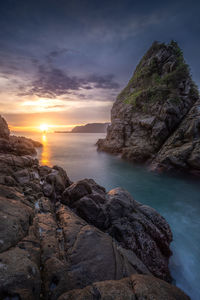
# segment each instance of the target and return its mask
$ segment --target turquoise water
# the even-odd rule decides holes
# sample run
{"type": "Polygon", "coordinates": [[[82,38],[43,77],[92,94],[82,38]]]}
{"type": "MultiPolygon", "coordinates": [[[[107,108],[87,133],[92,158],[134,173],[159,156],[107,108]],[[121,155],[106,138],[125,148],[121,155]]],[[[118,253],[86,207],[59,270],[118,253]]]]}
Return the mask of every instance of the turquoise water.
{"type": "Polygon", "coordinates": [[[173,253],[170,263],[170,267],[172,275],[177,286],[184,290],[190,296],[192,300],[200,300],[200,294],[199,284],[200,280],[200,236],[199,232],[200,226],[200,182],[183,178],[172,177],[164,175],[158,175],[148,171],[144,167],[135,166],[115,156],[97,152],[95,145],[98,138],[104,137],[104,134],[63,134],[65,133],[57,134],[49,133],[45,136],[38,134],[28,134],[22,133],[26,136],[42,141],[44,145],[43,149],[38,151],[38,157],[42,164],[54,165],[56,164],[62,166],[66,171],[71,180],[76,180],[86,178],[92,178],[102,185],[108,190],[119,186],[128,190],[137,201],[144,203],[153,207],[163,215],[169,223],[173,232],[174,240],[171,246],[173,253]]]}

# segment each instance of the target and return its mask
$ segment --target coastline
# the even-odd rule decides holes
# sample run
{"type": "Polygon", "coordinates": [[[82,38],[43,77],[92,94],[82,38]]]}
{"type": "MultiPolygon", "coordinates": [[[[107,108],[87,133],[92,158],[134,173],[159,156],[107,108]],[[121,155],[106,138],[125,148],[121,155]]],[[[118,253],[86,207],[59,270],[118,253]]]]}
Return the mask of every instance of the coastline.
{"type": "MultiPolygon", "coordinates": [[[[131,294],[144,293],[142,286],[147,288],[149,296],[159,292],[160,297],[166,293],[170,297],[175,294],[183,299],[189,299],[182,291],[152,276],[152,272],[156,276],[171,282],[168,267],[168,260],[171,253],[169,245],[172,238],[169,226],[165,220],[153,209],[137,202],[123,189],[114,189],[107,193],[104,188],[92,181],[87,179],[72,183],[63,169],[57,166],[51,168],[39,165],[37,159],[27,156],[21,156],[3,152],[0,156],[1,170],[1,196],[2,204],[5,209],[4,214],[9,211],[13,217],[7,216],[3,225],[1,251],[2,264],[7,268],[6,276],[2,277],[1,285],[3,296],[17,295],[23,299],[28,295],[29,299],[39,299],[47,294],[50,299],[67,299],[68,295],[73,295],[76,300],[77,289],[82,288],[95,283],[101,281],[100,296],[101,288],[105,289],[110,284],[109,280],[117,280],[112,283],[114,288],[119,285],[118,279],[131,276],[129,280],[138,283],[138,291],[131,290],[131,294]],[[129,236],[120,224],[129,221],[124,228],[129,228],[133,239],[130,244],[129,236]],[[19,264],[23,263],[24,268],[20,272],[24,280],[19,282],[19,264]],[[140,241],[135,249],[134,242],[134,234],[140,241]],[[12,279],[9,283],[9,289],[6,283],[12,271],[12,279]],[[13,231],[12,227],[14,223],[19,225],[13,231]],[[71,266],[65,262],[71,260],[71,266]],[[155,254],[158,260],[154,262],[155,254]],[[136,274],[146,274],[145,277],[136,274]],[[29,269],[34,270],[30,275],[29,269]],[[81,272],[84,267],[84,276],[81,272]],[[147,243],[147,248],[142,247],[147,243]],[[133,211],[138,212],[134,216],[133,211]],[[75,237],[76,247],[73,241],[75,237]],[[93,264],[89,263],[92,258],[93,264]]],[[[107,291],[108,295],[112,295],[112,291],[107,291]]]]}

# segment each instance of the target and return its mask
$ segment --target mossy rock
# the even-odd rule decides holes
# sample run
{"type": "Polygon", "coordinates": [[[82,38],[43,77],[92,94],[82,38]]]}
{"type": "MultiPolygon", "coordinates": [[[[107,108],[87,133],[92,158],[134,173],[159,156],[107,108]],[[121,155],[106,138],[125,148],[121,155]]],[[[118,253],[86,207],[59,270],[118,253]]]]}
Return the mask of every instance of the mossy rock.
{"type": "Polygon", "coordinates": [[[154,42],[150,48],[141,60],[128,84],[118,96],[118,100],[122,100],[126,104],[131,104],[135,107],[141,107],[137,105],[139,101],[150,103],[167,101],[169,98],[174,104],[178,104],[181,100],[179,95],[180,93],[180,83],[185,82],[189,80],[191,88],[190,89],[189,96],[195,98],[195,99],[199,97],[198,89],[191,79],[189,67],[185,62],[182,51],[175,41],[172,41],[168,44],[154,42]],[[158,56],[162,57],[163,53],[167,53],[169,61],[163,62],[158,56]],[[170,66],[170,70],[165,71],[164,67],[167,62],[170,66]]]}

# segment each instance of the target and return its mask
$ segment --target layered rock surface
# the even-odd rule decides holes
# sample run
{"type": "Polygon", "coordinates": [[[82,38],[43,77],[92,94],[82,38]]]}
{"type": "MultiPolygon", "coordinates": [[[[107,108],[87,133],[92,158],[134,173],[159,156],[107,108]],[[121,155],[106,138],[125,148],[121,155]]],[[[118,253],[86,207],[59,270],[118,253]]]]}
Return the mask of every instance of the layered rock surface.
{"type": "Polygon", "coordinates": [[[24,300],[51,299],[169,299],[189,299],[181,290],[165,282],[171,280],[168,268],[168,260],[171,253],[169,247],[172,237],[171,231],[165,219],[158,214],[154,209],[136,202],[127,192],[119,188],[106,193],[105,189],[97,184],[91,179],[86,179],[78,182],[72,183],[63,169],[57,166],[52,167],[40,166],[35,158],[27,155],[21,156],[10,153],[0,153],[0,295],[0,299],[24,300]]]}
{"type": "Polygon", "coordinates": [[[137,256],[147,267],[152,274],[167,281],[171,280],[168,268],[168,260],[171,254],[169,247],[169,245],[172,240],[172,235],[169,226],[163,217],[161,217],[153,208],[141,204],[135,201],[128,192],[120,188],[113,189],[107,193],[105,191],[102,187],[96,185],[94,181],[90,179],[91,180],[83,180],[73,184],[65,190],[62,201],[70,207],[81,217],[91,224],[106,232],[116,240],[121,246],[134,252],[137,256]]]}
{"type": "Polygon", "coordinates": [[[97,282],[83,289],[73,290],[62,295],[58,300],[70,300],[74,299],[79,300],[96,300],[101,299],[108,300],[142,300],[147,299],[172,300],[189,299],[182,291],[174,287],[163,281],[159,280],[154,280],[154,278],[150,276],[138,275],[133,275],[128,278],[123,279],[114,281],[97,282]]]}
{"type": "Polygon", "coordinates": [[[119,95],[112,108],[111,115],[111,124],[108,128],[107,133],[107,137],[98,141],[98,149],[114,153],[120,153],[123,157],[135,162],[141,163],[146,162],[150,163],[153,161],[154,167],[161,165],[163,169],[170,169],[177,168],[186,170],[195,169],[199,169],[199,165],[193,161],[192,165],[185,157],[182,150],[178,152],[176,148],[185,145],[187,137],[181,137],[179,127],[183,125],[182,132],[186,127],[190,133],[189,142],[191,145],[187,158],[197,156],[196,151],[194,155],[192,153],[199,141],[198,131],[199,127],[199,115],[196,108],[199,106],[199,97],[198,90],[191,78],[189,69],[184,60],[182,52],[175,41],[167,45],[155,42],[147,52],[138,65],[131,79],[126,87],[119,95]],[[171,154],[175,149],[176,155],[176,160],[183,162],[173,164],[172,160],[166,159],[168,155],[170,139],[171,141],[171,154]],[[177,129],[179,133],[179,144],[173,144],[171,137],[177,129]]]}

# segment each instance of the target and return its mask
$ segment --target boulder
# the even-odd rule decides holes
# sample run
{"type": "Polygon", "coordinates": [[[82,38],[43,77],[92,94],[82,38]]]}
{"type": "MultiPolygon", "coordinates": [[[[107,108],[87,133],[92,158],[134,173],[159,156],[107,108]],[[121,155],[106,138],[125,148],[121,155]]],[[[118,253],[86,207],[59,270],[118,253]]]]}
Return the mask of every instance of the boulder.
{"type": "MultiPolygon", "coordinates": [[[[168,224],[165,219],[161,216],[152,208],[141,204],[134,200],[128,192],[120,188],[117,188],[107,193],[99,188],[100,193],[98,192],[98,188],[94,188],[94,182],[93,182],[90,190],[84,190],[86,193],[72,193],[72,197],[68,194],[68,200],[67,204],[82,218],[90,224],[92,224],[103,231],[108,233],[123,247],[132,251],[147,267],[152,274],[164,280],[171,281],[171,277],[168,267],[169,258],[171,255],[170,244],[172,240],[172,233],[168,224]]],[[[66,190],[73,191],[77,187],[76,182],[66,190]]],[[[88,186],[90,184],[88,180],[87,182],[88,186]]],[[[63,196],[66,196],[65,191],[63,196]]]]}

